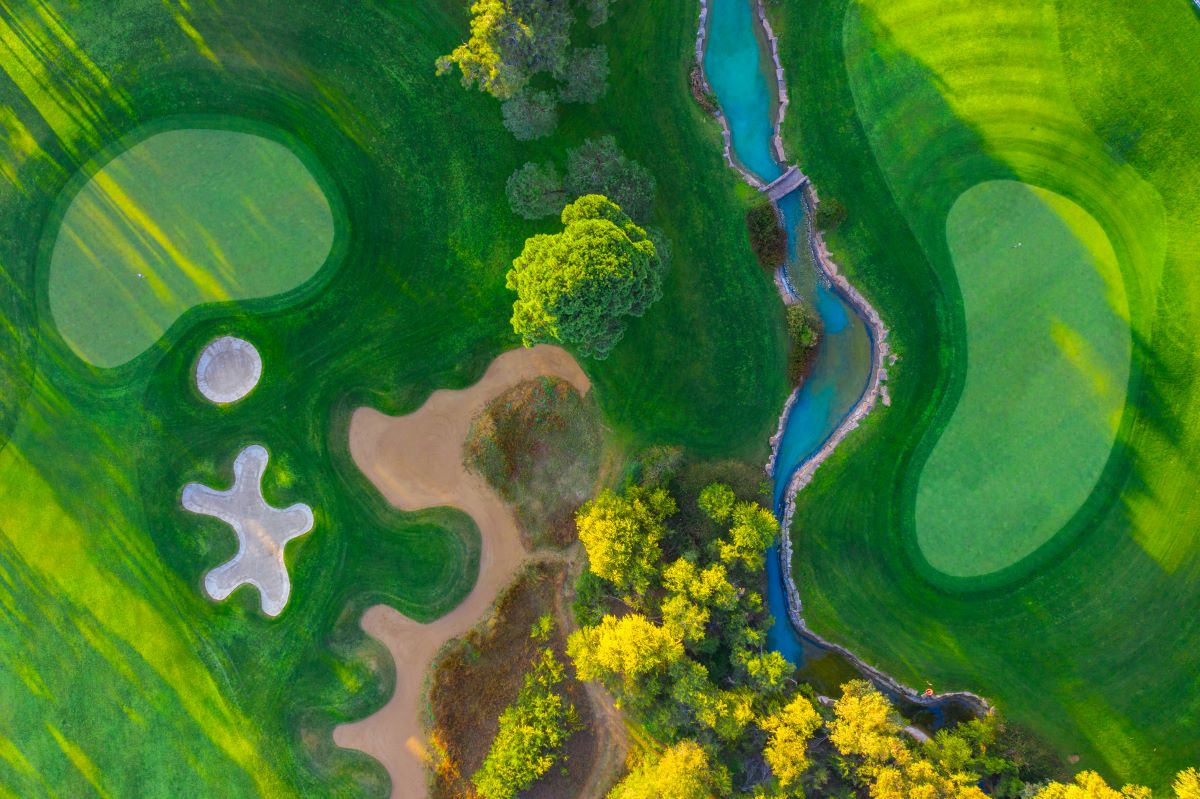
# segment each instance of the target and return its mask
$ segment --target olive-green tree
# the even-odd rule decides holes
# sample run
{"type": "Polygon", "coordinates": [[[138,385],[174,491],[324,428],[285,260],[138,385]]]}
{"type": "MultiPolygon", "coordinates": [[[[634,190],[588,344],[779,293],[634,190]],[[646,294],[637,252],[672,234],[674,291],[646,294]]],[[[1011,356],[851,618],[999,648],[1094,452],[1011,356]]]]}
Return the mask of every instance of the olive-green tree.
{"type": "Polygon", "coordinates": [[[545,342],[563,342],[575,345],[582,355],[604,359],[624,334],[626,316],[641,316],[661,295],[661,277],[656,249],[643,229],[634,224],[617,205],[600,195],[587,195],[564,207],[561,218],[565,230],[555,235],[538,234],[528,239],[507,276],[507,287],[518,294],[513,307],[512,326],[528,346],[545,342]]]}

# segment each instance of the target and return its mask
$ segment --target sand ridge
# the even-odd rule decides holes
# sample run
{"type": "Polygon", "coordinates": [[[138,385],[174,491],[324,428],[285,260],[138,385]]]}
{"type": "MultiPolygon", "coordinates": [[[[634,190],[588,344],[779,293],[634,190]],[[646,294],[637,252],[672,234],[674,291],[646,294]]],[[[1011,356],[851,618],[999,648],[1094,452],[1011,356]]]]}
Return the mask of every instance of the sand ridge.
{"type": "Polygon", "coordinates": [[[391,799],[424,799],[427,795],[425,764],[427,749],[420,718],[425,676],[438,650],[450,639],[462,635],[484,616],[502,589],[509,584],[527,556],[513,512],[482,478],[465,470],[462,449],[473,418],[486,403],[525,380],[546,376],[565,379],[583,396],[591,389],[589,380],[572,356],[560,347],[543,345],[506,352],[495,359],[477,383],[463,390],[437,390],[416,412],[395,418],[365,407],[353,412],[349,433],[351,455],[356,465],[393,506],[411,511],[438,506],[457,507],[470,515],[481,531],[480,572],[475,586],[461,604],[445,616],[427,625],[411,620],[387,605],[374,605],[363,614],[360,626],[388,648],[396,664],[396,690],[386,705],[367,719],[338,726],[333,733],[335,744],[369,753],[383,764],[392,779],[391,799]]]}

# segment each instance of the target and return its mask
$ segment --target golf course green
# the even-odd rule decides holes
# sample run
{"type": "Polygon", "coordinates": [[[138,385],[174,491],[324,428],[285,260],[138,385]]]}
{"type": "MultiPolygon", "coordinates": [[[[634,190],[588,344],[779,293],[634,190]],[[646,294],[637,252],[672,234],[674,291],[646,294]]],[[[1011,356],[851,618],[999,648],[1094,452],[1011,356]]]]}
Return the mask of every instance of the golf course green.
{"type": "Polygon", "coordinates": [[[1192,144],[1200,119],[1192,98],[1200,79],[1200,23],[1187,0],[1148,4],[1094,3],[822,0],[768,7],[778,34],[793,107],[784,139],[822,194],[847,206],[847,221],[828,237],[835,256],[887,322],[899,361],[889,373],[892,404],[851,435],[799,496],[794,524],[794,571],[809,624],[909,684],[977,691],[1043,738],[1073,768],[1095,768],[1113,780],[1165,787],[1176,770],[1200,760],[1200,684],[1193,658],[1200,635],[1200,540],[1195,536],[1200,469],[1191,454],[1200,444],[1200,399],[1193,358],[1200,326],[1196,241],[1200,241],[1200,161],[1192,144]],[[1023,242],[1020,249],[995,249],[1006,238],[1023,242]],[[1024,252],[1035,240],[1047,258],[1024,252]]]}
{"type": "Polygon", "coordinates": [[[331,251],[335,230],[333,212],[319,184],[299,158],[285,144],[251,133],[210,128],[171,130],[149,135],[95,170],[80,172],[87,179],[65,209],[50,259],[49,304],[60,333],[78,355],[98,367],[118,367],[151,346],[184,311],[202,303],[264,297],[295,289],[315,274],[331,251]]]}
{"type": "Polygon", "coordinates": [[[947,219],[947,239],[963,301],[967,342],[967,375],[954,412],[920,472],[914,520],[921,552],[932,567],[955,577],[988,575],[1018,562],[1052,537],[1088,498],[1111,452],[1123,408],[1130,361],[1130,340],[1127,305],[1115,254],[1097,223],[1075,204],[1050,192],[1011,181],[991,181],[970,188],[953,204],[947,219]]]}
{"type": "Polygon", "coordinates": [[[589,137],[607,134],[656,177],[659,199],[650,221],[674,247],[661,301],[633,322],[610,359],[584,363],[615,445],[632,450],[670,441],[704,457],[766,459],[766,442],[786,393],[784,322],[773,284],[756,266],[742,219],[749,204],[721,159],[718,128],[687,92],[695,9],[686,1],[614,5],[610,22],[580,37],[609,46],[609,94],[595,105],[564,105],[556,135],[521,143],[504,129],[497,101],[435,74],[434,61],[469,35],[469,7],[458,0],[348,7],[332,22],[326,4],[257,2],[77,4],[16,1],[0,15],[0,176],[0,305],[0,433],[0,578],[0,796],[386,797],[389,778],[375,759],[333,745],[334,726],[368,716],[384,704],[396,679],[389,654],[357,626],[364,609],[383,601],[418,622],[443,616],[469,592],[478,573],[479,531],[465,514],[444,507],[411,513],[392,508],[353,464],[346,444],[350,412],[365,404],[395,416],[417,409],[433,390],[471,385],[497,354],[517,346],[504,276],[527,237],[553,227],[514,216],[504,195],[507,177],[526,162],[557,158],[589,137]],[[190,482],[227,489],[237,453],[255,442],[271,451],[262,493],[270,506],[310,505],[314,528],[286,548],[291,595],[277,618],[262,614],[256,592],[242,588],[218,604],[204,593],[204,574],[234,556],[237,542],[222,520],[185,511],[180,492],[190,482]],[[231,405],[214,406],[194,388],[196,360],[206,344],[226,334],[247,340],[260,353],[264,370],[255,391],[231,405]],[[178,135],[195,138],[196,152],[166,148],[178,135]],[[115,183],[129,202],[111,203],[115,183]]]}

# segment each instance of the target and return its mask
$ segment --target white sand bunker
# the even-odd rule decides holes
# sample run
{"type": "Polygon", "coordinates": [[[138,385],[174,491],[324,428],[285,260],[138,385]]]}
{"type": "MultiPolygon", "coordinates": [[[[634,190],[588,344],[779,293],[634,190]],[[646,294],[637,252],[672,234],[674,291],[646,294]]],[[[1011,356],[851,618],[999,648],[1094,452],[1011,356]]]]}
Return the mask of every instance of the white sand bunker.
{"type": "Polygon", "coordinates": [[[240,544],[235,558],[209,572],[205,578],[205,590],[215,600],[225,600],[239,585],[250,584],[259,590],[261,609],[267,616],[276,616],[283,610],[290,593],[290,581],[284,559],[284,548],[289,541],[310,531],[315,523],[310,506],[300,503],[281,510],[269,506],[262,495],[261,482],[268,460],[268,451],[258,444],[245,447],[234,462],[234,485],[229,491],[218,491],[198,483],[190,483],[183,488],[182,503],[184,508],[195,513],[216,517],[232,526],[240,544]]]}
{"type": "Polygon", "coordinates": [[[196,384],[202,395],[216,404],[227,404],[235,402],[246,396],[259,382],[262,371],[262,361],[257,349],[246,340],[231,336],[223,336],[209,343],[202,352],[196,366],[196,384]]]}

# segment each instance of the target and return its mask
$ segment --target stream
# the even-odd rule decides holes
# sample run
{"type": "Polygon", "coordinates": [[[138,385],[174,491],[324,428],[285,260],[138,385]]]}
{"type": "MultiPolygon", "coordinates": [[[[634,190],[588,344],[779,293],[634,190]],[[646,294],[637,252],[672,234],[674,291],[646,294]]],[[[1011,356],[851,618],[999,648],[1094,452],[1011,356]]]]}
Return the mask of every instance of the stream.
{"type": "MultiPolygon", "coordinates": [[[[818,450],[861,397],[866,387],[870,368],[870,342],[864,322],[819,276],[809,256],[803,206],[798,190],[782,198],[778,204],[788,237],[788,276],[803,301],[819,314],[823,329],[812,368],[787,416],[777,451],[773,483],[776,514],[782,516],[786,490],[795,471],[818,450]]],[[[708,31],[704,62],[705,74],[725,116],[731,133],[731,156],[745,169],[768,183],[783,174],[787,167],[776,160],[771,150],[777,106],[773,65],[765,52],[764,37],[752,7],[753,0],[708,0],[708,31]]],[[[846,661],[803,637],[789,621],[778,546],[768,552],[768,601],[774,620],[768,643],[804,671],[820,671],[825,678],[851,678],[858,674],[846,661]]],[[[821,685],[818,690],[832,689],[837,686],[821,685]]]]}
{"type": "MultiPolygon", "coordinates": [[[[796,471],[816,454],[866,393],[871,370],[872,342],[864,320],[817,269],[810,252],[800,189],[781,198],[777,203],[788,237],[787,281],[802,300],[819,314],[823,328],[814,363],[786,417],[777,449],[773,478],[775,513],[782,520],[788,487],[796,471]]],[[[730,132],[730,157],[740,168],[767,184],[785,173],[788,165],[777,161],[772,144],[779,104],[774,64],[764,30],[757,19],[752,0],[707,0],[707,30],[703,60],[704,73],[723,113],[730,132]]],[[[819,694],[838,696],[840,684],[863,675],[853,663],[812,636],[796,629],[790,620],[778,544],[767,553],[768,604],[774,620],[767,642],[798,668],[798,678],[812,685],[819,694]]],[[[918,705],[887,690],[916,723],[932,729],[965,715],[958,702],[936,700],[918,705]]]]}

